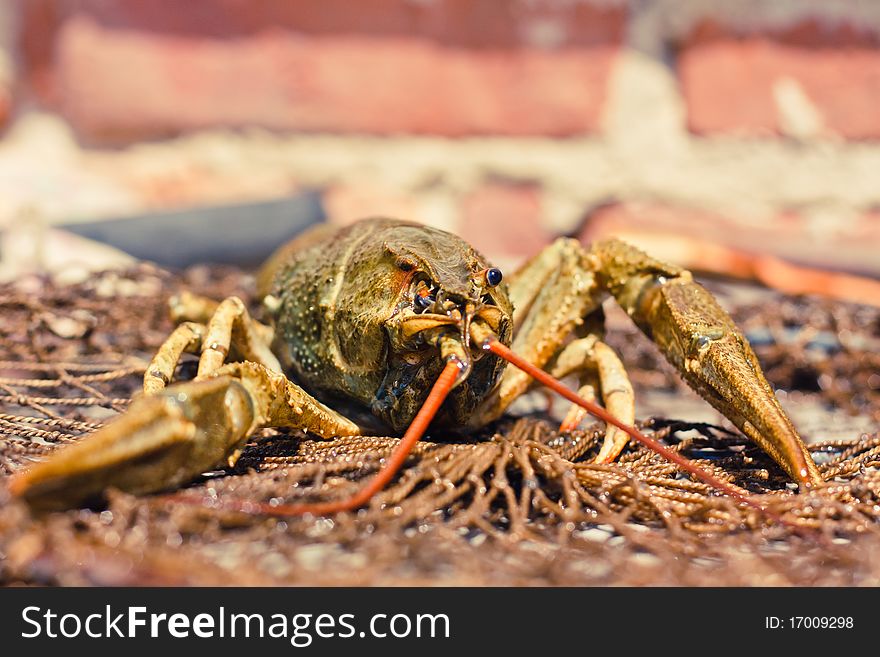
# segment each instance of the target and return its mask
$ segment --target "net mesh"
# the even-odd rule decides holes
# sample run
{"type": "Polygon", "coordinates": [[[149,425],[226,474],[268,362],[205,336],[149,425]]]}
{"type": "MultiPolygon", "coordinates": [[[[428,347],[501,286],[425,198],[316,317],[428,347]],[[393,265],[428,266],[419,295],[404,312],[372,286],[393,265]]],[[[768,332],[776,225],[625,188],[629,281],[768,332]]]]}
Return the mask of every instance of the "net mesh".
{"type": "MultiPolygon", "coordinates": [[[[667,391],[665,412],[642,422],[640,427],[720,478],[740,487],[789,523],[784,526],[751,509],[742,508],[634,442],[612,466],[591,463],[604,436],[599,424],[561,435],[542,409],[505,419],[468,438],[437,436],[419,444],[399,477],[364,509],[327,518],[270,518],[223,509],[222,500],[266,501],[275,504],[348,497],[379,467],[398,441],[387,437],[316,440],[304,432],[264,429],[252,437],[236,466],[205,473],[187,489],[200,503],[184,503],[173,495],[135,497],[111,490],[106,506],[37,516],[0,489],[0,584],[355,585],[398,584],[499,585],[880,585],[880,433],[859,433],[809,444],[827,484],[814,492],[798,493],[779,468],[759,449],[737,433],[718,425],[680,419],[676,399],[691,394],[646,338],[629,324],[618,324],[607,337],[627,365],[638,396],[667,391]]],[[[166,312],[168,296],[185,289],[218,298],[233,294],[250,297],[253,277],[232,268],[198,267],[176,275],[144,264],[129,271],[99,274],[70,286],[35,277],[0,286],[0,476],[5,477],[64,444],[82,439],[127,407],[151,355],[173,328],[166,312]]],[[[769,378],[790,405],[805,403],[829,410],[825,422],[855,416],[875,427],[880,413],[880,311],[867,307],[768,294],[743,300],[721,297],[752,339],[769,378]]],[[[194,376],[194,358],[180,364],[179,379],[194,376]]]]}

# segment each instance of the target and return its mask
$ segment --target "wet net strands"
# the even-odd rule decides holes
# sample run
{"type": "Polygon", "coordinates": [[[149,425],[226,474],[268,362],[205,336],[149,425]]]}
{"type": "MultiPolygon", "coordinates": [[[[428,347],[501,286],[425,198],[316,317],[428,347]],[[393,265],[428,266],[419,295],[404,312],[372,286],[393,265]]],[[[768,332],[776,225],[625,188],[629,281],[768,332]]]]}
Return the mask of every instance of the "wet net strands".
{"type": "MultiPolygon", "coordinates": [[[[592,464],[603,436],[600,424],[560,435],[543,413],[507,418],[472,437],[433,435],[415,447],[398,477],[361,509],[324,518],[265,518],[223,509],[222,501],[266,503],[270,506],[342,500],[361,488],[391,454],[399,440],[387,437],[317,440],[301,432],[262,431],[253,436],[236,467],[206,473],[185,490],[202,504],[175,504],[173,493],[137,498],[113,491],[106,506],[38,517],[0,491],[0,583],[123,584],[437,584],[880,584],[880,433],[870,433],[809,444],[827,484],[808,494],[797,494],[782,472],[762,451],[740,435],[718,426],[680,419],[673,401],[667,414],[640,422],[639,428],[719,478],[749,494],[794,525],[815,529],[826,542],[810,540],[723,496],[632,441],[614,465],[592,464]]],[[[249,295],[250,277],[232,268],[197,268],[176,276],[146,265],[124,273],[106,273],[69,287],[38,278],[0,286],[0,478],[90,433],[124,409],[138,389],[145,364],[172,327],[166,312],[167,297],[184,288],[219,298],[231,294],[249,295]]],[[[806,402],[880,423],[880,311],[872,308],[766,294],[760,301],[731,306],[734,317],[750,334],[770,380],[788,404],[806,402]]],[[[638,395],[658,388],[684,396],[684,386],[647,341],[630,326],[608,334],[629,368],[638,395]]],[[[177,376],[192,377],[193,361],[186,361],[177,376]]]]}

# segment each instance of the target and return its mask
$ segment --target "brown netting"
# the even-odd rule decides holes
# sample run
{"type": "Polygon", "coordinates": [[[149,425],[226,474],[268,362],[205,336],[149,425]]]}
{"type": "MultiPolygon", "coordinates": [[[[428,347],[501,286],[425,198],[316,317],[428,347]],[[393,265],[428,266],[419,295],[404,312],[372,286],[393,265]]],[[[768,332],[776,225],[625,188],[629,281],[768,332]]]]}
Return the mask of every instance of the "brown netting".
{"type": "MultiPolygon", "coordinates": [[[[609,339],[628,366],[639,396],[666,390],[667,412],[640,425],[713,473],[759,497],[773,512],[814,531],[801,533],[734,504],[634,443],[613,466],[591,464],[602,438],[599,425],[561,436],[542,412],[506,419],[474,438],[420,444],[401,476],[366,509],[329,518],[266,518],[220,509],[215,501],[229,499],[281,503],[347,496],[371,475],[397,442],[390,438],[313,440],[303,433],[265,430],[254,436],[235,468],[207,473],[189,488],[204,504],[184,504],[165,494],[138,498],[112,491],[107,506],[36,517],[0,489],[0,583],[99,584],[215,584],[678,585],[877,585],[880,581],[880,433],[847,436],[810,445],[828,484],[811,494],[798,494],[777,466],[739,434],[714,425],[677,419],[676,399],[690,394],[649,342],[629,324],[614,323],[609,339]]],[[[62,445],[87,435],[127,406],[150,356],[172,328],[166,313],[167,296],[183,288],[219,298],[231,293],[249,296],[251,277],[230,268],[196,268],[178,276],[144,265],[125,273],[106,273],[69,287],[34,278],[0,286],[0,471],[4,477],[62,445]]],[[[738,322],[749,331],[770,379],[791,406],[804,403],[876,425],[880,411],[880,312],[873,308],[766,294],[741,300],[724,298],[738,322]]],[[[180,378],[193,376],[193,360],[181,365],[180,378]]]]}

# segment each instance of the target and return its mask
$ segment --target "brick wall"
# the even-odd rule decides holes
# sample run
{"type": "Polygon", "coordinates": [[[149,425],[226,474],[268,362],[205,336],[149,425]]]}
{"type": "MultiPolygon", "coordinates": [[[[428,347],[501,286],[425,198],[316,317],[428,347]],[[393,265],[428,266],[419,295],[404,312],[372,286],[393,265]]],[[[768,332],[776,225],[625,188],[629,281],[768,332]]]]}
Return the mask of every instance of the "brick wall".
{"type": "Polygon", "coordinates": [[[305,186],[323,188],[330,218],[342,222],[375,213],[402,215],[465,233],[476,245],[503,261],[517,260],[558,235],[685,233],[804,260],[877,273],[880,204],[880,3],[875,1],[789,0],[630,0],[324,0],[313,2],[255,0],[18,0],[0,8],[0,118],[8,127],[0,147],[0,194],[7,193],[0,220],[7,223],[26,205],[53,221],[145,209],[279,196],[305,186]],[[54,199],[30,177],[53,180],[54,199]]]}

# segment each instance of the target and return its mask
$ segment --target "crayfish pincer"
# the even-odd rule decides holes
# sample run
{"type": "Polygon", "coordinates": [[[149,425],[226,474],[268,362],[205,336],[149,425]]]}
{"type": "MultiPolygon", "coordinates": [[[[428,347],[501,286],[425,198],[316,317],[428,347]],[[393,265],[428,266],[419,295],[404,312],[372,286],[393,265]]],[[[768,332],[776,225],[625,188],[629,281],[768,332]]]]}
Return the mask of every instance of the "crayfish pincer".
{"type": "Polygon", "coordinates": [[[390,480],[429,425],[472,431],[496,419],[537,380],[555,387],[574,403],[561,428],[576,428],[588,409],[609,423],[597,461],[613,462],[632,435],[716,487],[745,500],[740,493],[634,429],[634,393],[621,360],[603,340],[601,302],[611,294],[697,392],[761,447],[802,487],[821,482],[819,471],[769,385],[746,338],[712,296],[683,269],[659,261],[622,242],[608,239],[586,248],[573,239],[557,239],[511,275],[504,275],[461,238],[446,232],[398,220],[370,219],[343,228],[319,227],[276,251],[257,279],[267,323],[254,320],[241,300],[234,297],[218,302],[186,294],[172,300],[172,313],[179,324],[152,360],[144,375],[144,393],[124,415],[95,433],[12,478],[10,490],[37,508],[76,506],[112,487],[139,494],[176,488],[222,463],[234,464],[248,436],[261,427],[295,427],[323,437],[397,433],[405,435],[384,468],[352,499],[271,508],[273,513],[329,513],[362,505],[390,480]],[[183,352],[201,354],[194,381],[171,383],[183,352]],[[580,378],[581,395],[560,387],[556,379],[572,375],[580,378]],[[595,389],[605,410],[583,397],[595,389]]]}

